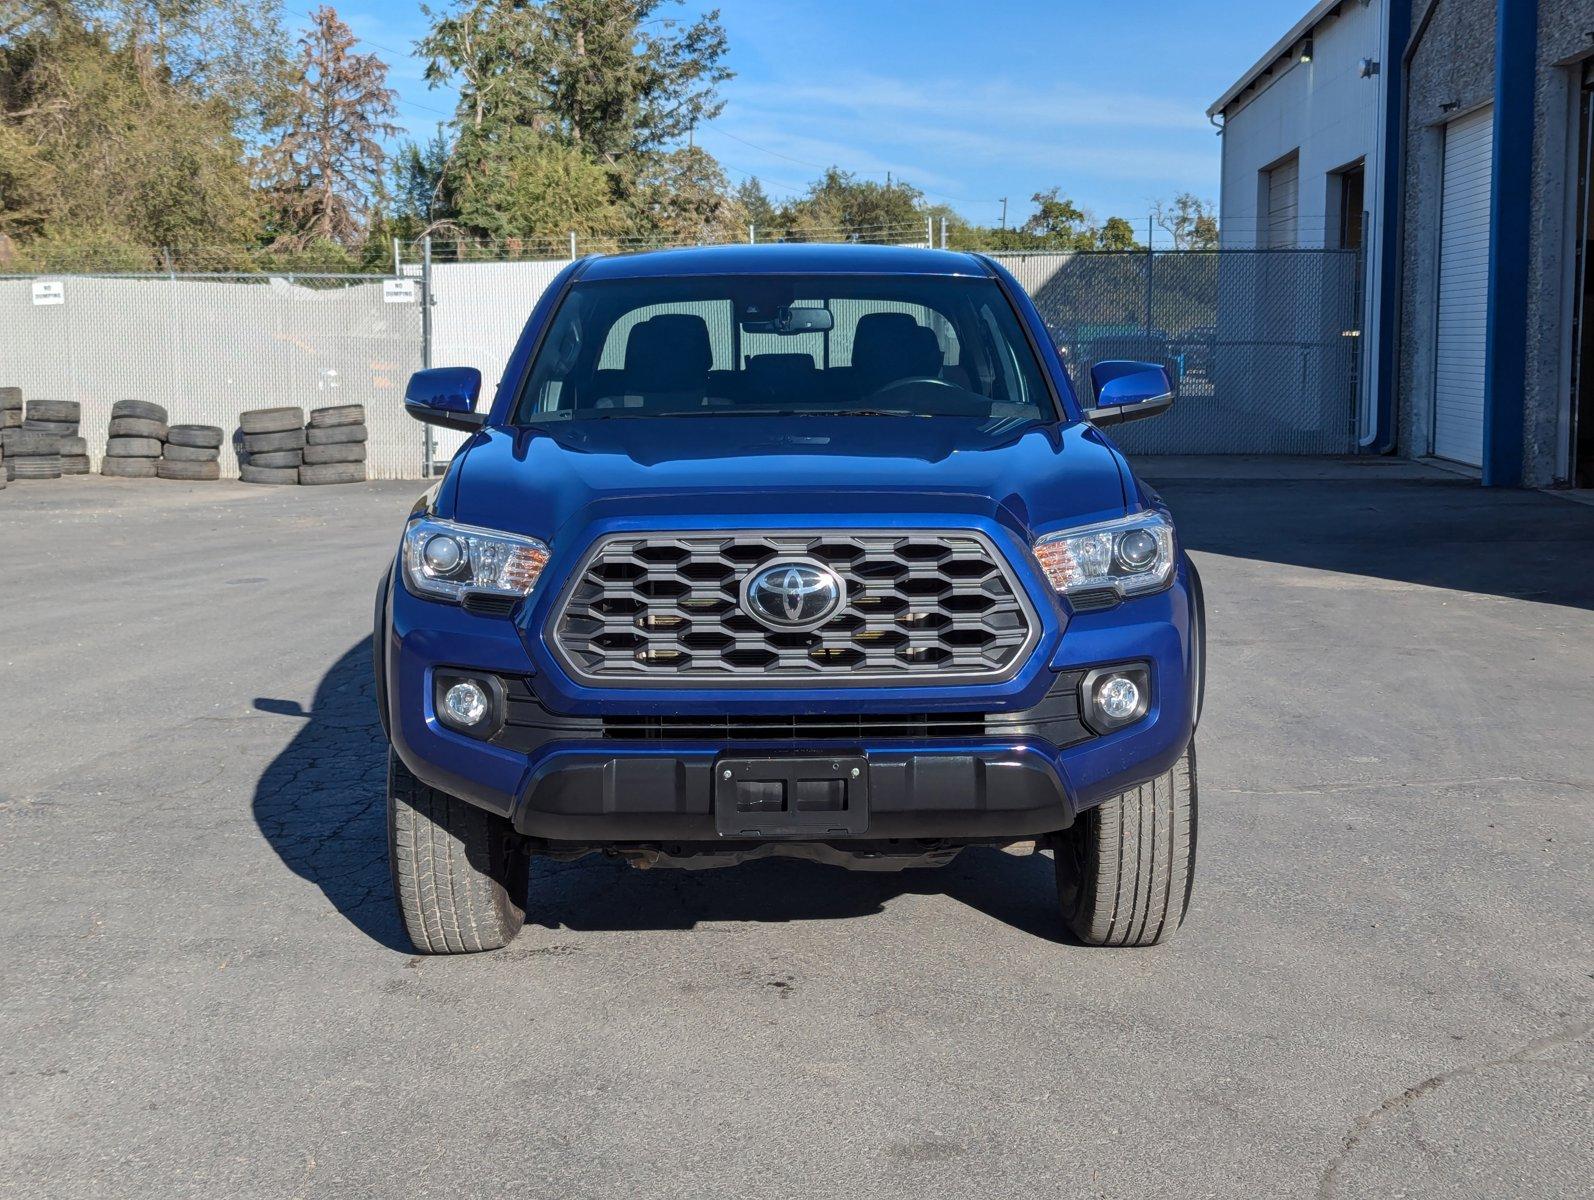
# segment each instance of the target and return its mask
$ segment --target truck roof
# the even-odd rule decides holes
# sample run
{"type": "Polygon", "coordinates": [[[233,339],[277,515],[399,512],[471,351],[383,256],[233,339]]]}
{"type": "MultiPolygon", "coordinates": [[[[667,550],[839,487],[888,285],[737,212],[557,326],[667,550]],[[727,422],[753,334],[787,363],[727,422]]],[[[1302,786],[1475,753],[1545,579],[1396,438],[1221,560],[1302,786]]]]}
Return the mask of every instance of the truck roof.
{"type": "Polygon", "coordinates": [[[729,275],[900,274],[987,277],[992,273],[978,257],[967,253],[909,247],[808,243],[775,243],[674,249],[591,258],[577,276],[581,280],[617,280],[666,277],[729,275]]]}

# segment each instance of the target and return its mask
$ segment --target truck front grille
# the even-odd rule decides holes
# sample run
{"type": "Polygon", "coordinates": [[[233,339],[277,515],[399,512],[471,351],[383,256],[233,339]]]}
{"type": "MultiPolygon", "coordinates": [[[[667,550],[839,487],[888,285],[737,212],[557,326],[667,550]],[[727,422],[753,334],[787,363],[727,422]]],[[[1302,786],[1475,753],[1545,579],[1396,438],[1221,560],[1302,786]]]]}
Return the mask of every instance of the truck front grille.
{"type": "Polygon", "coordinates": [[[706,714],[569,716],[546,709],[525,677],[505,677],[506,719],[493,743],[526,754],[535,754],[551,743],[621,742],[662,744],[695,743],[729,747],[811,747],[817,743],[863,745],[893,740],[963,742],[973,739],[999,739],[1011,743],[1039,738],[1060,750],[1089,740],[1094,736],[1081,720],[1079,692],[1085,671],[1059,672],[1046,695],[1032,708],[1004,712],[932,711],[909,714],[872,713],[706,714]]]}
{"type": "Polygon", "coordinates": [[[550,642],[566,667],[580,680],[611,686],[843,683],[997,681],[1016,675],[1038,636],[1038,621],[1009,565],[984,535],[966,530],[853,531],[849,530],[619,534],[600,539],[579,566],[552,618],[550,642]],[[823,564],[845,584],[845,602],[822,626],[802,632],[769,628],[742,607],[743,582],[764,567],[791,560],[823,564]]]}

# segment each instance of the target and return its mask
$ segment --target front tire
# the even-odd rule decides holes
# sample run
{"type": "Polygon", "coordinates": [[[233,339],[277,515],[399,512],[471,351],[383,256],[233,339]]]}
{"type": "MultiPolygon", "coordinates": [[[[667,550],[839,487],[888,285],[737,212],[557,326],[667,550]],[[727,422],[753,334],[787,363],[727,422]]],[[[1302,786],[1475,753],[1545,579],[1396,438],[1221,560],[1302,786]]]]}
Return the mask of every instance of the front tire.
{"type": "Polygon", "coordinates": [[[524,839],[514,833],[506,820],[428,786],[416,778],[390,749],[387,793],[390,869],[399,915],[417,951],[432,954],[473,952],[502,948],[523,928],[529,864],[524,839]]]}
{"type": "Polygon", "coordinates": [[[1059,900],[1065,924],[1081,941],[1094,946],[1147,946],[1166,941],[1181,924],[1188,907],[1193,882],[1197,832],[1197,776],[1194,740],[1168,773],[1121,794],[1082,814],[1072,827],[1057,836],[1054,851],[1059,900]]]}

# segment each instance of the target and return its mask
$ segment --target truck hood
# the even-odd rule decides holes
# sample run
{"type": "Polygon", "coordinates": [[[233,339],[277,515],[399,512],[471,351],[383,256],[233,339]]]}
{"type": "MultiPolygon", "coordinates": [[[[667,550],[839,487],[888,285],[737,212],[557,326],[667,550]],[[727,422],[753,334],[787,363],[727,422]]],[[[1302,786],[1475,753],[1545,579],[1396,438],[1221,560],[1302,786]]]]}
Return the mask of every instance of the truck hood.
{"type": "Polygon", "coordinates": [[[1030,421],[933,418],[763,417],[599,418],[533,429],[490,427],[473,437],[438,496],[438,514],[467,523],[557,540],[594,521],[624,517],[723,516],[732,525],[740,514],[857,516],[872,513],[966,513],[993,518],[1021,532],[1124,515],[1127,479],[1117,454],[1096,430],[1085,424],[1059,426],[1030,421]]]}

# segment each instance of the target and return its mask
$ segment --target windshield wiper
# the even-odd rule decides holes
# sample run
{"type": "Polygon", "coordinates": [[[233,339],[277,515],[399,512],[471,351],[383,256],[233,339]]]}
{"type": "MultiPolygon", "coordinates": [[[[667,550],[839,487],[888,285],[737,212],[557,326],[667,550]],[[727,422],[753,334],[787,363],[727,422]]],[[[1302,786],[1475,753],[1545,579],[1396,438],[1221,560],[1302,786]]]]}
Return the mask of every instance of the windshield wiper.
{"type": "Polygon", "coordinates": [[[916,413],[910,410],[885,410],[860,408],[853,409],[828,410],[816,411],[811,415],[822,415],[856,417],[910,417],[935,415],[916,413]]]}
{"type": "Polygon", "coordinates": [[[641,412],[636,415],[673,418],[680,417],[767,416],[795,416],[804,414],[796,410],[756,409],[733,406],[725,406],[660,412],[641,412]]]}
{"type": "Polygon", "coordinates": [[[918,414],[908,410],[806,408],[802,409],[774,409],[728,406],[719,408],[705,408],[652,413],[640,412],[635,415],[662,417],[764,416],[785,417],[908,417],[936,414],[918,414]]]}

